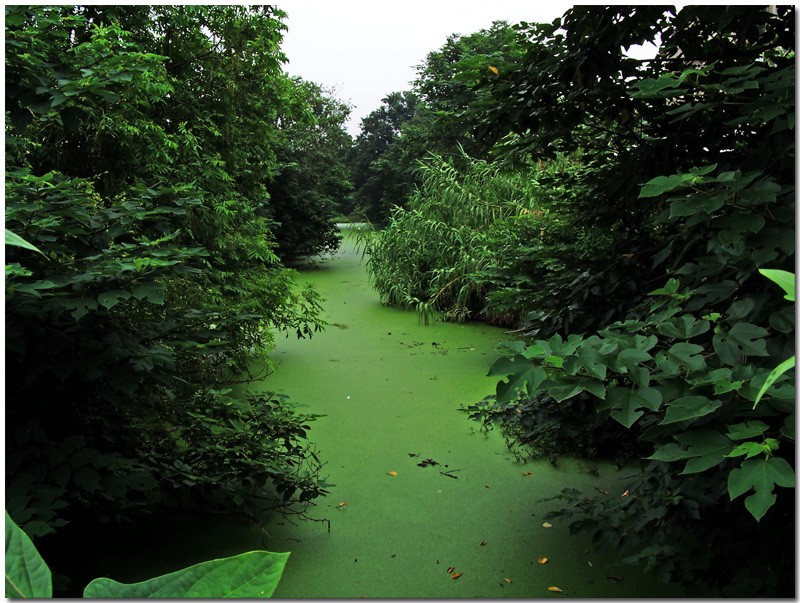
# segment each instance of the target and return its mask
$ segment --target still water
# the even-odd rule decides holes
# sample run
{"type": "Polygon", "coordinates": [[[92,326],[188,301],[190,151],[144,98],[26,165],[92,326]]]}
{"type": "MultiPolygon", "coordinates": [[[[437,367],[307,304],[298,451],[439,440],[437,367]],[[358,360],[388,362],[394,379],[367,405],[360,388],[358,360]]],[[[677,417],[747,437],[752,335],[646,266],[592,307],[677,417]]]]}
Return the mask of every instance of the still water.
{"type": "Polygon", "coordinates": [[[483,324],[419,323],[416,313],[384,307],[368,285],[364,263],[347,231],[340,251],[332,261],[300,269],[300,280],[312,283],[325,298],[326,330],[309,340],[279,339],[272,358],[278,369],[264,381],[249,387],[285,393],[304,405],[304,412],[325,415],[313,422],[309,436],[325,466],[331,493],[310,510],[312,516],[324,521],[270,519],[261,530],[232,517],[168,513],[133,527],[107,528],[95,538],[83,538],[61,570],[75,578],[71,589],[77,594],[89,579],[103,575],[125,582],[140,581],[199,562],[256,549],[292,552],[275,596],[279,598],[505,598],[680,597],[682,593],[635,569],[591,553],[586,537],[569,535],[568,526],[543,518],[557,503],[549,500],[566,487],[622,494],[621,474],[613,467],[563,459],[556,468],[546,461],[519,463],[510,455],[499,432],[484,433],[459,410],[493,392],[496,380],[485,375],[506,332],[483,324]]]}
{"type": "Polygon", "coordinates": [[[546,461],[519,463],[510,455],[499,433],[484,434],[458,410],[492,393],[497,379],[484,376],[496,356],[496,345],[508,337],[503,330],[479,324],[419,323],[416,313],[383,307],[367,282],[364,264],[351,236],[347,235],[335,260],[301,271],[301,277],[322,292],[329,327],[310,341],[280,339],[273,357],[279,368],[259,386],[286,394],[305,405],[307,411],[326,415],[312,424],[311,437],[326,465],[324,472],[335,486],[313,514],[331,523],[275,523],[267,527],[270,550],[292,552],[276,598],[375,597],[496,598],[668,596],[663,587],[637,569],[613,565],[590,554],[585,538],[569,536],[567,525],[544,526],[543,515],[557,503],[544,501],[567,487],[623,492],[616,469],[565,460],[556,468],[546,461]],[[547,590],[555,585],[562,593],[547,590]]]}

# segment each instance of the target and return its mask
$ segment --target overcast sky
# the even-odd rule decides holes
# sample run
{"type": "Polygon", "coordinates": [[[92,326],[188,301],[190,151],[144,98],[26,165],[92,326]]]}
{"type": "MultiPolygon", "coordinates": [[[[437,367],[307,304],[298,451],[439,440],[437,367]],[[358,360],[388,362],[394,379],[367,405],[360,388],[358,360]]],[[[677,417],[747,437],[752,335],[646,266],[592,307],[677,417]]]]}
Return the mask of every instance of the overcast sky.
{"type": "Polygon", "coordinates": [[[354,136],[358,133],[361,119],[380,106],[381,99],[393,91],[410,90],[410,83],[416,76],[415,66],[421,63],[429,52],[440,48],[452,33],[467,35],[490,27],[493,21],[505,20],[512,24],[520,21],[549,23],[571,7],[573,3],[551,2],[536,2],[531,0],[373,0],[278,0],[275,4],[289,15],[286,21],[288,28],[282,48],[289,59],[287,73],[336,89],[338,98],[354,106],[347,127],[354,136]]]}

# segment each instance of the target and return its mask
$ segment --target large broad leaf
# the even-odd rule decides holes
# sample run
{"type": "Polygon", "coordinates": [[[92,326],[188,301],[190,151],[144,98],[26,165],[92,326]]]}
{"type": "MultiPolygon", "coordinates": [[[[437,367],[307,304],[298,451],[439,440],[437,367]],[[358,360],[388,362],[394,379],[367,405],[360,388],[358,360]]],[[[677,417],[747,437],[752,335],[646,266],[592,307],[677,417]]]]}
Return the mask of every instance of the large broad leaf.
{"type": "Polygon", "coordinates": [[[638,388],[617,387],[608,389],[604,405],[597,404],[599,409],[611,408],[611,417],[628,428],[645,413],[640,408],[646,408],[654,411],[658,409],[662,400],[661,394],[656,388],[638,388]]]}
{"type": "Polygon", "coordinates": [[[688,448],[687,453],[689,458],[684,469],[681,473],[685,475],[702,472],[721,463],[725,457],[734,447],[730,439],[720,433],[713,430],[697,430],[674,436],[677,441],[688,448]]]}
{"type": "Polygon", "coordinates": [[[505,357],[500,358],[492,365],[487,376],[508,376],[508,380],[498,382],[496,389],[496,396],[499,403],[504,404],[511,403],[527,390],[528,394],[533,394],[546,376],[544,370],[537,366],[521,355],[517,355],[512,359],[505,357]]]}
{"type": "Polygon", "coordinates": [[[659,424],[664,425],[697,418],[704,416],[713,412],[722,405],[722,401],[717,399],[710,399],[704,396],[687,396],[671,401],[668,405],[665,416],[659,424]]]}
{"type": "Polygon", "coordinates": [[[289,553],[276,553],[264,551],[250,551],[236,556],[208,561],[168,574],[142,582],[131,584],[125,584],[106,578],[95,579],[84,590],[84,598],[260,598],[271,597],[282,575],[289,553]]]}
{"type": "Polygon", "coordinates": [[[784,459],[772,456],[765,460],[759,459],[753,459],[745,460],[740,467],[735,469],[729,474],[728,483],[728,489],[731,501],[754,488],[754,493],[745,499],[745,506],[758,522],[777,499],[773,491],[775,485],[793,488],[795,484],[795,477],[792,468],[784,459]]]}
{"type": "Polygon", "coordinates": [[[5,598],[52,598],[52,579],[50,570],[36,549],[28,535],[14,522],[6,510],[5,517],[5,571],[6,575],[5,588],[5,598]]]}
{"type": "Polygon", "coordinates": [[[688,339],[707,332],[710,328],[710,323],[705,320],[697,320],[693,317],[689,315],[684,315],[671,321],[658,324],[657,328],[660,333],[666,336],[676,339],[688,339]]]}
{"type": "Polygon", "coordinates": [[[684,365],[688,370],[697,372],[706,369],[706,361],[702,355],[704,348],[699,345],[684,342],[680,342],[673,345],[667,352],[671,358],[678,361],[684,365]]]}

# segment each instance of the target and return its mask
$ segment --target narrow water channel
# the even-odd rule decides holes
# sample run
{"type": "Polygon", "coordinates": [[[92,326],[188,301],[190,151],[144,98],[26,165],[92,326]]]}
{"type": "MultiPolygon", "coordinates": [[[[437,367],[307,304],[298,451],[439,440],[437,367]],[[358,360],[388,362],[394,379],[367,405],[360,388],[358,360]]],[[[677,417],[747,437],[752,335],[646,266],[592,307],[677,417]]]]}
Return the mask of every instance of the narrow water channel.
{"type": "Polygon", "coordinates": [[[563,459],[556,468],[546,461],[519,463],[509,454],[499,433],[485,434],[459,410],[493,392],[495,378],[484,377],[506,333],[481,324],[419,323],[415,313],[383,307],[368,284],[364,264],[349,235],[334,260],[301,271],[301,279],[313,283],[326,299],[324,306],[329,327],[309,340],[279,339],[273,358],[278,366],[275,374],[249,387],[286,393],[305,406],[304,412],[325,415],[313,422],[310,435],[325,466],[331,493],[310,510],[313,517],[330,521],[283,520],[276,516],[260,530],[232,516],[208,517],[193,513],[168,513],[133,525],[97,527],[90,536],[78,529],[61,553],[58,571],[73,577],[70,592],[77,597],[89,579],[105,575],[124,582],[137,582],[203,561],[258,549],[292,552],[275,596],[279,598],[507,598],[680,597],[683,593],[634,568],[592,555],[586,537],[571,536],[566,525],[545,526],[544,515],[558,503],[545,501],[566,487],[623,493],[620,475],[613,467],[563,459]]]}
{"type": "Polygon", "coordinates": [[[569,535],[567,525],[547,525],[543,516],[555,503],[542,501],[558,494],[562,488],[622,490],[615,469],[566,460],[556,468],[547,462],[516,463],[498,433],[483,434],[459,409],[492,393],[496,380],[485,376],[505,332],[482,324],[420,323],[415,313],[383,307],[368,284],[364,264],[349,234],[334,260],[300,273],[322,293],[329,327],[310,341],[280,340],[273,356],[279,368],[258,387],[289,394],[310,412],[326,415],[313,424],[311,434],[332,484],[331,493],[312,513],[331,522],[276,522],[267,526],[269,550],[292,552],[276,598],[327,598],[396,597],[405,598],[596,597],[667,596],[668,591],[637,569],[612,564],[589,553],[586,539],[569,535]],[[555,585],[562,593],[547,590],[555,585]]]}

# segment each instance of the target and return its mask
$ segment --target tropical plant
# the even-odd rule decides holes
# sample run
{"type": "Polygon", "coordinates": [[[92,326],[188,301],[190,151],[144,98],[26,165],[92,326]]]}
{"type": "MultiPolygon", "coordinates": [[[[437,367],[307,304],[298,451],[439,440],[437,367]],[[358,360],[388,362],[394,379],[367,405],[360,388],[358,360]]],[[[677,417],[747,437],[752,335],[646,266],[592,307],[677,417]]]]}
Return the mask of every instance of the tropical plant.
{"type": "MultiPolygon", "coordinates": [[[[264,551],[253,551],[234,556],[200,563],[175,572],[133,584],[125,584],[106,578],[93,579],[85,588],[83,594],[84,598],[264,598],[271,597],[282,575],[289,553],[276,553],[264,551]]],[[[5,567],[5,596],[10,599],[25,598],[53,598],[51,572],[29,537],[5,512],[5,540],[6,544],[5,567]]]]}

